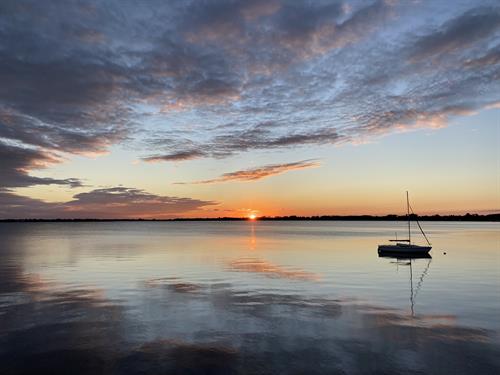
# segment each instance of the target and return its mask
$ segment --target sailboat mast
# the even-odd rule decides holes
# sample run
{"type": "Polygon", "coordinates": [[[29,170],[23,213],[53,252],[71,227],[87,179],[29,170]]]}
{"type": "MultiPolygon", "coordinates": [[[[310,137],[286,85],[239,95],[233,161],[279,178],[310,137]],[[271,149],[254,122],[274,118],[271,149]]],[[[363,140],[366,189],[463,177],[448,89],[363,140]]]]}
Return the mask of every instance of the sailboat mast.
{"type": "Polygon", "coordinates": [[[408,191],[406,191],[407,203],[407,209],[408,227],[408,236],[409,244],[411,244],[411,238],[410,221],[410,215],[409,200],[408,191]]]}

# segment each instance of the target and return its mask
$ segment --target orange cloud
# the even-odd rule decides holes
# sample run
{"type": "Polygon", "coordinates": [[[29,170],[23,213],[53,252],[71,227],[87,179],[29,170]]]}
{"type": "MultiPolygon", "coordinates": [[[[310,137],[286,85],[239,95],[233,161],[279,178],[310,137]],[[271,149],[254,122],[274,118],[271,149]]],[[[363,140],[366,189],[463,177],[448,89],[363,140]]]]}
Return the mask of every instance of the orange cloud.
{"type": "Polygon", "coordinates": [[[285,173],[289,171],[310,168],[315,168],[320,166],[320,163],[312,159],[306,160],[282,164],[272,164],[259,167],[242,170],[226,173],[217,178],[213,179],[188,182],[180,182],[175,184],[206,184],[219,183],[231,181],[253,181],[258,180],[276,175],[285,173]]]}

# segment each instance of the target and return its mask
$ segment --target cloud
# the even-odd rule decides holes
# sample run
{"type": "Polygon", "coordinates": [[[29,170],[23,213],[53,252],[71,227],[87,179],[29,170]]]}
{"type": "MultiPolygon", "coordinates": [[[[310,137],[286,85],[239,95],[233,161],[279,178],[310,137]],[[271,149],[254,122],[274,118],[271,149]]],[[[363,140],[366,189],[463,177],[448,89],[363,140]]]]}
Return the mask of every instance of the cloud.
{"type": "Polygon", "coordinates": [[[209,156],[217,158],[221,158],[242,152],[253,150],[288,148],[295,146],[301,146],[309,144],[333,144],[345,141],[345,137],[338,134],[336,129],[328,128],[316,129],[309,131],[305,130],[298,132],[275,134],[272,129],[272,125],[265,123],[259,124],[247,129],[231,130],[227,131],[225,126],[221,128],[227,132],[216,136],[208,140],[204,143],[186,142],[180,139],[178,141],[172,138],[164,141],[169,150],[180,150],[161,155],[155,155],[142,158],[145,162],[174,161],[185,161],[209,156]],[[187,146],[187,150],[183,149],[187,146]]]}
{"type": "Polygon", "coordinates": [[[302,169],[319,167],[320,164],[316,161],[311,159],[301,161],[282,164],[272,164],[233,172],[225,173],[218,178],[184,183],[175,183],[178,184],[209,184],[236,181],[254,181],[296,170],[302,169]]]}
{"type": "Polygon", "coordinates": [[[348,13],[347,8],[340,2],[278,1],[211,1],[196,3],[185,8],[186,15],[179,29],[187,36],[187,40],[195,44],[209,44],[218,46],[237,58],[249,70],[263,71],[265,65],[282,69],[299,61],[323,54],[333,49],[341,47],[369,36],[371,31],[385,21],[390,13],[391,4],[384,1],[375,1],[348,13]],[[241,49],[242,41],[247,48],[241,49]]]}
{"type": "MultiPolygon", "coordinates": [[[[128,104],[122,100],[126,90],[123,83],[126,79],[125,70],[111,58],[105,58],[102,48],[95,48],[91,35],[96,37],[101,33],[84,23],[93,19],[78,6],[58,4],[45,6],[29,1],[24,3],[4,2],[0,7],[0,37],[2,41],[0,51],[0,139],[20,147],[4,149],[2,166],[9,179],[8,183],[0,182],[0,186],[27,186],[42,183],[63,183],[67,180],[42,179],[26,176],[31,167],[48,163],[54,164],[63,161],[62,153],[88,154],[105,152],[109,145],[124,140],[129,130],[125,125],[131,121],[128,104]],[[31,160],[19,168],[19,150],[31,160]],[[69,19],[79,19],[79,22],[68,22],[69,19]]],[[[75,186],[76,180],[70,179],[68,184],[75,186]]]]}
{"type": "Polygon", "coordinates": [[[500,62],[500,46],[488,52],[484,55],[478,58],[474,57],[469,59],[464,62],[464,67],[475,68],[488,67],[498,65],[500,62]]]}
{"type": "Polygon", "coordinates": [[[171,161],[183,161],[190,160],[202,157],[206,155],[205,153],[199,150],[188,150],[184,151],[180,151],[165,155],[153,156],[143,158],[143,160],[148,162],[171,161]]]}
{"type": "Polygon", "coordinates": [[[279,134],[274,134],[273,130],[266,124],[259,124],[252,128],[225,134],[214,137],[210,148],[215,156],[220,155],[229,155],[233,153],[256,149],[287,148],[293,146],[311,144],[318,144],[335,143],[340,140],[341,136],[337,133],[336,129],[330,128],[325,128],[287,132],[279,134]]]}
{"type": "Polygon", "coordinates": [[[412,47],[412,52],[409,57],[415,61],[434,57],[439,55],[452,53],[457,51],[461,52],[468,47],[484,39],[493,34],[500,29],[500,13],[498,9],[490,8],[477,8],[463,14],[456,18],[444,23],[439,29],[421,37],[417,41],[412,47]]]}
{"type": "Polygon", "coordinates": [[[82,182],[78,179],[74,178],[61,179],[57,179],[45,177],[37,177],[29,175],[29,171],[36,169],[40,169],[45,168],[54,163],[60,162],[56,155],[36,149],[24,148],[6,144],[0,141],[0,189],[12,187],[23,187],[35,185],[49,185],[53,184],[62,185],[66,185],[70,187],[78,187],[82,186],[82,182]]]}
{"type": "Polygon", "coordinates": [[[30,218],[57,218],[62,211],[62,207],[58,204],[50,203],[44,201],[23,196],[14,193],[8,190],[0,190],[0,218],[5,219],[30,218]]]}
{"type": "Polygon", "coordinates": [[[201,112],[193,118],[190,112],[189,132],[184,124],[169,128],[175,136],[159,143],[154,131],[146,145],[165,150],[143,158],[156,161],[187,160],[205,157],[219,158],[253,150],[282,149],[318,144],[336,144],[364,140],[395,132],[427,127],[434,128],[446,126],[453,117],[473,114],[495,102],[499,91],[500,68],[495,38],[500,10],[479,4],[458,7],[429,21],[425,15],[435,14],[434,4],[417,3],[404,5],[397,2],[380,1],[348,7],[332,4],[301,2],[278,2],[265,13],[250,19],[243,17],[244,3],[236,2],[198,3],[195,11],[184,18],[179,29],[185,34],[189,28],[189,38],[184,40],[193,49],[204,49],[209,57],[213,53],[223,56],[223,69],[218,71],[232,82],[239,93],[220,102],[214,99],[205,100],[206,107],[201,103],[190,102],[201,112]],[[472,30],[472,26],[480,21],[481,26],[472,30]],[[219,21],[220,17],[226,20],[223,26],[219,21]],[[177,159],[185,153],[190,157],[177,159]]]}
{"type": "MultiPolygon", "coordinates": [[[[336,1],[260,1],[233,0],[128,2],[112,0],[105,5],[101,2],[57,2],[48,5],[35,1],[1,2],[0,14],[0,138],[10,145],[36,151],[39,159],[27,164],[19,177],[10,177],[9,187],[29,185],[29,166],[46,163],[45,156],[50,155],[53,163],[64,161],[66,154],[93,154],[105,152],[114,144],[133,146],[145,161],[182,161],[209,157],[220,158],[249,151],[352,142],[417,127],[445,126],[454,116],[473,113],[498,101],[500,70],[498,55],[500,9],[487,0],[458,4],[450,8],[439,1],[421,2],[374,1],[344,4],[336,1]],[[158,137],[165,131],[171,134],[167,137],[158,137]]],[[[19,175],[15,160],[6,163],[7,175],[19,175]]]]}
{"type": "Polygon", "coordinates": [[[6,190],[0,190],[0,218],[94,218],[101,219],[124,218],[168,218],[177,217],[192,211],[199,210],[218,203],[211,201],[207,201],[189,198],[162,196],[145,192],[144,190],[124,187],[115,187],[98,189],[74,195],[73,200],[67,202],[53,203],[21,196],[6,190]]]}

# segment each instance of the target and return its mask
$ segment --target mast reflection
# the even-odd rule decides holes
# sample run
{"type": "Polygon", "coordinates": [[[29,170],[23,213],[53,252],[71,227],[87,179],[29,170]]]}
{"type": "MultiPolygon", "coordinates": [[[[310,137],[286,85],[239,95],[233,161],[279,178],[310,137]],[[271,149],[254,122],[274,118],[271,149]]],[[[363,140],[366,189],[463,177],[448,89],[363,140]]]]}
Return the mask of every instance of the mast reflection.
{"type": "Polygon", "coordinates": [[[400,265],[401,266],[409,266],[410,301],[411,314],[413,318],[415,315],[415,310],[416,298],[423,284],[424,279],[427,274],[429,270],[432,259],[432,256],[429,254],[401,255],[397,255],[379,254],[379,258],[384,258],[393,259],[396,261],[391,261],[391,263],[396,265],[398,269],[400,265]],[[427,260],[426,266],[418,278],[418,282],[414,288],[413,275],[413,262],[421,262],[425,260],[423,259],[427,260]]]}

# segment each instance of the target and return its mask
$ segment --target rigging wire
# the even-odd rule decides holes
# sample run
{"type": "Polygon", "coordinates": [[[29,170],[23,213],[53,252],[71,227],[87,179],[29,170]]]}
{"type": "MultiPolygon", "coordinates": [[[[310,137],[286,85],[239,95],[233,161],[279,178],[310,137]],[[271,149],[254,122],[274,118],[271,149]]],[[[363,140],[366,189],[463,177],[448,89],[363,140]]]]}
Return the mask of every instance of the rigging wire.
{"type": "MultiPolygon", "coordinates": [[[[425,239],[428,244],[428,245],[432,245],[431,244],[419,223],[417,219],[415,217],[415,220],[419,228],[425,239]]],[[[413,210],[412,206],[409,204],[410,209],[412,213],[412,214],[416,215],[414,211],[413,210]]]]}

